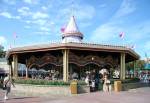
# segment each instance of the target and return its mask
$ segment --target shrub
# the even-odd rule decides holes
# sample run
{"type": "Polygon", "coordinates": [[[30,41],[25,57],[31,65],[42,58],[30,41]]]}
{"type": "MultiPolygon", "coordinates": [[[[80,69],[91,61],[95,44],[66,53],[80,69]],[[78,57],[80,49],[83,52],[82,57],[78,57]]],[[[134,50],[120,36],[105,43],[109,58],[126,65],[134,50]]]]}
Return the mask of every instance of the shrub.
{"type": "Polygon", "coordinates": [[[130,78],[132,79],[128,79],[122,80],[122,83],[135,83],[140,81],[140,79],[138,78],[130,78]]]}
{"type": "Polygon", "coordinates": [[[27,84],[40,85],[58,85],[56,86],[62,85],[60,86],[65,85],[69,85],[70,83],[69,82],[57,81],[53,81],[38,79],[17,79],[16,78],[15,83],[22,84],[27,84]]]}
{"type": "Polygon", "coordinates": [[[120,80],[118,81],[120,81],[124,84],[125,83],[135,83],[140,81],[140,79],[138,78],[133,78],[129,79],[122,80],[118,79],[112,79],[111,82],[113,85],[114,81],[120,80]]]}

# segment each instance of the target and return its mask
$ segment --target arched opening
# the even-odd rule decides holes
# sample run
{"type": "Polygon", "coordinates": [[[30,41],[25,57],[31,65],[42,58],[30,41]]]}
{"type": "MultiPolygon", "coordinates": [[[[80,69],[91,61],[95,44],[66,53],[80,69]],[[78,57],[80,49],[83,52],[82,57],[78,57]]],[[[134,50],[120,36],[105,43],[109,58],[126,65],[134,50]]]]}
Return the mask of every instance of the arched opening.
{"type": "Polygon", "coordinates": [[[63,72],[62,67],[61,66],[57,66],[54,64],[50,63],[46,63],[46,64],[40,66],[38,65],[33,65],[31,66],[29,71],[28,72],[28,76],[34,79],[42,79],[55,80],[62,79],[63,75],[62,76],[63,72]]]}
{"type": "Polygon", "coordinates": [[[72,79],[80,79],[80,66],[76,65],[78,64],[73,63],[69,63],[69,77],[70,81],[72,79]]]}
{"type": "Polygon", "coordinates": [[[94,63],[89,63],[84,66],[81,68],[81,72],[80,77],[81,75],[81,80],[84,80],[86,78],[87,74],[91,74],[94,73],[98,74],[100,69],[98,64],[97,64],[93,62],[94,63]]]}
{"type": "Polygon", "coordinates": [[[108,73],[107,73],[109,78],[112,78],[113,77],[113,73],[114,69],[112,64],[108,63],[106,63],[102,65],[101,64],[100,69],[106,69],[108,73]]]}

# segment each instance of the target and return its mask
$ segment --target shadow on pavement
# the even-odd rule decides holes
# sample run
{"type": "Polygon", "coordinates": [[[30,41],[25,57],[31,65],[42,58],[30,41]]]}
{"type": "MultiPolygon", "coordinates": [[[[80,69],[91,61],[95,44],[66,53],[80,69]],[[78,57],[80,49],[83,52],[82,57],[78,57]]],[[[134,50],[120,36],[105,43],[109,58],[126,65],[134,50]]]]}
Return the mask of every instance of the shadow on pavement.
{"type": "Polygon", "coordinates": [[[31,99],[30,98],[34,99],[38,97],[16,97],[14,98],[9,98],[12,99],[29,99],[27,98],[31,99]]]}

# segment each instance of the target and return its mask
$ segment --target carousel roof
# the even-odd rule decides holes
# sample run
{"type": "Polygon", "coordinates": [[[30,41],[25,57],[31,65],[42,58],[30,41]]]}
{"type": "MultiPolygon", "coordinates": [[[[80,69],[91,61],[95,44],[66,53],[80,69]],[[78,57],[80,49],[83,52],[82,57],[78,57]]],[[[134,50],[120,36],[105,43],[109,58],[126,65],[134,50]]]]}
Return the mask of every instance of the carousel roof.
{"type": "Polygon", "coordinates": [[[34,52],[46,51],[55,50],[71,49],[74,50],[84,50],[97,51],[112,52],[120,52],[118,53],[124,52],[129,54],[135,58],[135,59],[139,59],[140,56],[133,50],[132,49],[125,46],[109,45],[98,44],[86,43],[50,43],[52,44],[47,44],[35,45],[20,47],[13,48],[7,51],[6,59],[7,58],[8,58],[13,54],[25,53],[34,52]]]}
{"type": "Polygon", "coordinates": [[[83,35],[79,30],[75,20],[74,16],[71,16],[70,20],[64,31],[62,36],[63,38],[69,36],[76,36],[81,38],[82,40],[83,36],[83,35]]]}

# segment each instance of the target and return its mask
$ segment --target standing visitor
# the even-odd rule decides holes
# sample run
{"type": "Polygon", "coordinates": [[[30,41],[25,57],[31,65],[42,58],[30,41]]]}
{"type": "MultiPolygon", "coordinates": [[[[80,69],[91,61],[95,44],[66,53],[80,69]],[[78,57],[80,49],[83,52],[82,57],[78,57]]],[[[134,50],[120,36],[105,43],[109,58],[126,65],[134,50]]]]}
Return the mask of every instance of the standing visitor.
{"type": "Polygon", "coordinates": [[[109,80],[107,75],[105,75],[103,79],[104,79],[103,87],[103,91],[106,92],[111,91],[111,85],[110,80],[109,80]]]}
{"type": "Polygon", "coordinates": [[[91,83],[91,87],[92,91],[90,92],[94,92],[95,90],[95,80],[92,80],[91,83]]]}
{"type": "Polygon", "coordinates": [[[4,77],[3,85],[5,92],[5,94],[4,99],[7,100],[8,98],[8,92],[9,94],[11,90],[11,86],[12,84],[14,88],[15,87],[12,79],[11,79],[9,74],[6,74],[5,79],[4,77]]]}
{"type": "Polygon", "coordinates": [[[75,71],[72,75],[72,79],[74,80],[78,80],[78,73],[76,72],[75,71]]]}
{"type": "Polygon", "coordinates": [[[85,79],[85,83],[87,84],[88,87],[89,85],[89,75],[88,73],[85,79]]]}

